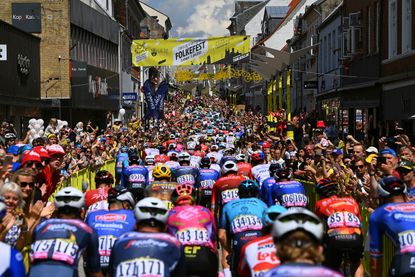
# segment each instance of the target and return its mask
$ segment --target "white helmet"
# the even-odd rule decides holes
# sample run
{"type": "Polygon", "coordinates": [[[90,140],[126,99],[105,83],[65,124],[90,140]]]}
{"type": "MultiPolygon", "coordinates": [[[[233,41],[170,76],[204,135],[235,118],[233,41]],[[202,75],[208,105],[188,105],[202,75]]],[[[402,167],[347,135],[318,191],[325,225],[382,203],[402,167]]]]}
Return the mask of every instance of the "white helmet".
{"type": "Polygon", "coordinates": [[[122,201],[127,201],[132,206],[130,207],[134,207],[135,203],[134,197],[132,193],[126,188],[123,188],[119,186],[118,187],[112,188],[108,191],[108,197],[107,199],[108,203],[112,203],[114,200],[117,201],[124,202],[122,201]]]}
{"type": "Polygon", "coordinates": [[[80,209],[85,206],[85,201],[84,194],[79,190],[75,188],[71,187],[65,187],[60,190],[55,196],[55,205],[57,209],[62,208],[66,206],[75,208],[80,209]]]}
{"type": "Polygon", "coordinates": [[[283,239],[285,235],[297,230],[301,230],[313,236],[314,239],[321,241],[323,236],[323,225],[320,219],[312,212],[304,208],[297,207],[290,209],[286,212],[282,214],[275,220],[273,225],[272,234],[274,241],[278,241],[279,239],[283,239]]]}
{"type": "Polygon", "coordinates": [[[148,155],[145,157],[145,161],[147,165],[153,165],[155,162],[155,155],[148,155]]]}
{"type": "Polygon", "coordinates": [[[223,164],[222,169],[222,174],[224,174],[224,175],[230,172],[234,172],[236,173],[238,172],[238,168],[237,164],[233,161],[227,161],[223,164]]]}
{"type": "Polygon", "coordinates": [[[152,197],[148,197],[139,201],[136,205],[134,209],[134,213],[137,221],[138,222],[145,220],[154,220],[164,224],[167,222],[168,214],[168,210],[166,206],[163,201],[157,198],[152,197]]]}
{"type": "Polygon", "coordinates": [[[175,139],[175,134],[170,134],[169,138],[171,139],[175,139]]]}
{"type": "Polygon", "coordinates": [[[181,152],[178,157],[179,162],[190,162],[191,158],[190,154],[186,152],[181,152]]]}
{"type": "Polygon", "coordinates": [[[242,162],[246,161],[246,155],[242,153],[241,153],[237,155],[236,154],[236,159],[238,162],[242,162]]]}

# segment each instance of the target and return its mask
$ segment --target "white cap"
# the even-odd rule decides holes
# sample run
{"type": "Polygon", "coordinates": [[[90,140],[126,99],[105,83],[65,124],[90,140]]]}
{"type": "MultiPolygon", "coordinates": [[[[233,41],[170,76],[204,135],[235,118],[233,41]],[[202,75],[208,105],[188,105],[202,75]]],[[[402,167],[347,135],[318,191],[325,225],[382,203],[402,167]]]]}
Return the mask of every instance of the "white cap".
{"type": "Polygon", "coordinates": [[[377,148],[372,146],[371,146],[365,150],[367,151],[365,152],[372,153],[378,154],[379,153],[377,148]]]}

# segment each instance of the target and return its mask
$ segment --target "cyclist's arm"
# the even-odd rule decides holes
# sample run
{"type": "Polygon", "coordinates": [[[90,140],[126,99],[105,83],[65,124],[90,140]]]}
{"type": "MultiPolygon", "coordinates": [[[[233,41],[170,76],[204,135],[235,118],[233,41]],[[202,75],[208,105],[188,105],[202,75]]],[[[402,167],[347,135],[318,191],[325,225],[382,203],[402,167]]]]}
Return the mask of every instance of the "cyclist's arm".
{"type": "Polygon", "coordinates": [[[369,226],[370,248],[370,255],[371,259],[370,266],[370,270],[371,276],[382,276],[382,252],[383,248],[382,239],[383,230],[380,225],[378,220],[379,214],[379,210],[373,213],[370,217],[369,222],[369,226]]]}
{"type": "Polygon", "coordinates": [[[91,238],[88,245],[87,250],[87,256],[86,254],[87,259],[86,261],[89,271],[90,272],[92,276],[97,277],[103,276],[101,272],[100,260],[100,256],[98,250],[98,237],[95,231],[93,231],[91,235],[91,238]]]}
{"type": "Polygon", "coordinates": [[[186,276],[186,271],[184,250],[183,247],[181,247],[180,252],[180,259],[171,275],[173,277],[179,277],[186,276]]]}
{"type": "Polygon", "coordinates": [[[228,240],[227,228],[228,224],[227,222],[226,209],[222,210],[222,215],[220,219],[219,224],[218,237],[222,247],[230,253],[231,253],[230,244],[230,243],[228,240]]]}
{"type": "Polygon", "coordinates": [[[11,248],[11,252],[10,263],[9,274],[6,276],[15,277],[22,277],[26,276],[25,274],[25,270],[23,262],[23,258],[22,254],[15,249],[11,248]]]}

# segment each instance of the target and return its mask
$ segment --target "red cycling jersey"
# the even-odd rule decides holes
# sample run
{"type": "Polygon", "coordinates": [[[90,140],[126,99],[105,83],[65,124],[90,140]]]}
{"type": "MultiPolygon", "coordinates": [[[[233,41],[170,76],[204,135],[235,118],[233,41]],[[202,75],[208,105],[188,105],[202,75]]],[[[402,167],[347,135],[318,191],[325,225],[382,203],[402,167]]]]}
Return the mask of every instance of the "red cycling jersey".
{"type": "Polygon", "coordinates": [[[252,165],[249,163],[244,162],[240,162],[237,164],[238,168],[238,173],[236,174],[243,176],[252,180],[253,179],[252,172],[252,165]]]}
{"type": "Polygon", "coordinates": [[[245,180],[245,178],[241,176],[233,174],[219,178],[215,183],[213,187],[211,203],[212,203],[212,209],[217,209],[218,212],[221,209],[223,205],[235,199],[239,199],[238,192],[238,188],[241,182],[245,180]]]}
{"type": "Polygon", "coordinates": [[[315,205],[315,213],[321,218],[327,221],[327,225],[328,229],[327,234],[361,234],[361,217],[358,203],[354,199],[350,197],[344,197],[340,198],[336,196],[333,196],[319,200],[315,205]]]}

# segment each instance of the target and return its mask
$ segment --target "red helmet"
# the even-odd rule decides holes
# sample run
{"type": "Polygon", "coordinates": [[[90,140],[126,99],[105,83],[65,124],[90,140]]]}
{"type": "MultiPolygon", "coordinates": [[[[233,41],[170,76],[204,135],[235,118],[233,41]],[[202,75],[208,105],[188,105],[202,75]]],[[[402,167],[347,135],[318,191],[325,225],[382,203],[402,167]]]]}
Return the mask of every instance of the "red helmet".
{"type": "Polygon", "coordinates": [[[195,151],[193,154],[193,156],[197,156],[203,158],[205,155],[206,154],[202,151],[195,151]]]}
{"type": "Polygon", "coordinates": [[[268,141],[264,141],[266,142],[263,142],[262,147],[262,149],[270,148],[271,146],[271,145],[268,141]]]}
{"type": "Polygon", "coordinates": [[[260,161],[264,159],[264,154],[262,152],[258,151],[257,151],[253,153],[252,152],[251,159],[253,161],[260,161]]]}
{"type": "Polygon", "coordinates": [[[105,184],[111,185],[114,183],[114,179],[112,175],[109,171],[105,170],[101,170],[96,173],[95,179],[95,183],[96,185],[105,184]]]}
{"type": "Polygon", "coordinates": [[[170,160],[168,156],[164,154],[159,154],[161,155],[156,155],[155,158],[155,163],[163,163],[163,164],[170,160]]]}

